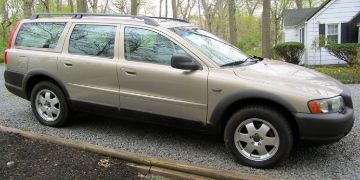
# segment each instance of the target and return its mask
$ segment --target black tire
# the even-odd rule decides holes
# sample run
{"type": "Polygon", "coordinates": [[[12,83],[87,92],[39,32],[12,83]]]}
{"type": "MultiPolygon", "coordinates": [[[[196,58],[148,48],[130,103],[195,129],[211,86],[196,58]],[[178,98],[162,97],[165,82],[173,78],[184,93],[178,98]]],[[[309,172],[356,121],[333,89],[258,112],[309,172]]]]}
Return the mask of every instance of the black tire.
{"type": "MultiPolygon", "coordinates": [[[[245,107],[239,110],[232,115],[227,123],[225,127],[224,134],[224,140],[226,147],[241,164],[257,168],[269,168],[273,167],[285,159],[289,156],[293,145],[293,137],[291,128],[289,124],[283,115],[274,109],[264,106],[260,106],[252,105],[254,106],[245,107]],[[267,159],[261,160],[254,160],[247,157],[240,152],[236,146],[234,139],[234,135],[237,128],[241,123],[247,121],[252,118],[255,118],[264,120],[271,125],[277,132],[279,141],[277,151],[274,151],[273,155],[267,159]]],[[[241,144],[237,146],[242,146],[241,144]]]]}
{"type": "Polygon", "coordinates": [[[35,85],[31,92],[31,104],[32,110],[35,116],[40,123],[47,126],[56,127],[60,127],[64,125],[69,121],[71,114],[63,92],[62,91],[58,86],[53,83],[46,81],[42,81],[35,85]],[[57,108],[60,110],[59,114],[55,120],[51,121],[49,121],[45,119],[41,116],[37,110],[36,102],[36,98],[39,92],[43,91],[41,90],[50,90],[57,98],[59,102],[59,103],[57,108]]]}

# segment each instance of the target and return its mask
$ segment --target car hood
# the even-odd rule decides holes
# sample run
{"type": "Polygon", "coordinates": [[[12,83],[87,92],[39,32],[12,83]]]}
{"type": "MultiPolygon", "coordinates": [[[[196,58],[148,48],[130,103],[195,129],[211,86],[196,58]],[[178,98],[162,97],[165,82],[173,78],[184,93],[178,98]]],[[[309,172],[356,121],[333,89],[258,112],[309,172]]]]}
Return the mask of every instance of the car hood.
{"type": "Polygon", "coordinates": [[[301,66],[295,65],[281,61],[265,59],[264,60],[254,64],[250,65],[239,66],[235,68],[233,68],[234,72],[238,77],[269,85],[273,87],[280,88],[286,90],[292,91],[309,96],[313,96],[321,98],[332,97],[338,95],[343,91],[344,85],[338,81],[328,76],[318,72],[301,66]]]}

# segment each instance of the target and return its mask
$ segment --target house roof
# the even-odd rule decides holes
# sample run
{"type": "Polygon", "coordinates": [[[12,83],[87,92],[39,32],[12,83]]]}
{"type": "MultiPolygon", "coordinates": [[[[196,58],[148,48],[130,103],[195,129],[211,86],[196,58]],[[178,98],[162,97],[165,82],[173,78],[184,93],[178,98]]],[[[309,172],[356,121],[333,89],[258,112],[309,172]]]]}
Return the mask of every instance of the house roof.
{"type": "Polygon", "coordinates": [[[333,0],[327,0],[321,4],[313,14],[308,17],[307,17],[306,21],[311,19],[314,15],[327,5],[327,4],[331,2],[333,0]]]}
{"type": "Polygon", "coordinates": [[[306,21],[308,17],[313,15],[318,9],[319,8],[303,8],[301,9],[288,9],[284,10],[283,15],[284,22],[284,26],[292,26],[300,24],[306,21]]]}
{"type": "Polygon", "coordinates": [[[333,0],[326,0],[326,1],[319,6],[320,7],[312,8],[293,9],[288,9],[284,10],[283,16],[284,22],[284,26],[293,26],[301,24],[310,19],[318,12],[323,8],[330,2],[333,0]]]}

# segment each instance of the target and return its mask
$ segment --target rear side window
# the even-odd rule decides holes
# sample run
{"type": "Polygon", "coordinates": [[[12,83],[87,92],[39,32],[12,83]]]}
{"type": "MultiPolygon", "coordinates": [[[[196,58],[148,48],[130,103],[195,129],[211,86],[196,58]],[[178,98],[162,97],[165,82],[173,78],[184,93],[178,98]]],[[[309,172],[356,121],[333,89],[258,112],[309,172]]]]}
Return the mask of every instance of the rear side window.
{"type": "Polygon", "coordinates": [[[106,25],[98,25],[82,24],[80,25],[76,25],[70,37],[69,46],[69,53],[73,54],[86,55],[103,57],[112,58],[114,57],[114,46],[116,30],[116,26],[106,25]]]}
{"type": "Polygon", "coordinates": [[[38,48],[56,48],[59,39],[63,31],[66,24],[67,23],[49,22],[38,22],[34,23],[24,23],[21,27],[17,35],[15,42],[15,46],[20,46],[38,48]]]}

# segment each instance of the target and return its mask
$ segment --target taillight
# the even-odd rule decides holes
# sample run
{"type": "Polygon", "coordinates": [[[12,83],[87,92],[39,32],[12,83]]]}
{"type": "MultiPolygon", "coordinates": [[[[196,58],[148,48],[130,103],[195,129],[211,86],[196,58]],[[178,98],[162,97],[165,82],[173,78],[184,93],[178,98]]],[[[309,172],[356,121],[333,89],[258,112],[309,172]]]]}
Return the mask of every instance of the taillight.
{"type": "Polygon", "coordinates": [[[8,49],[10,49],[12,44],[12,42],[14,38],[15,33],[20,23],[18,22],[20,21],[18,21],[12,30],[12,31],[8,40],[8,46],[6,50],[5,48],[4,57],[4,63],[7,64],[8,64],[8,49]]]}
{"type": "Polygon", "coordinates": [[[8,54],[7,49],[5,49],[4,56],[4,63],[7,64],[8,64],[8,54]]]}

